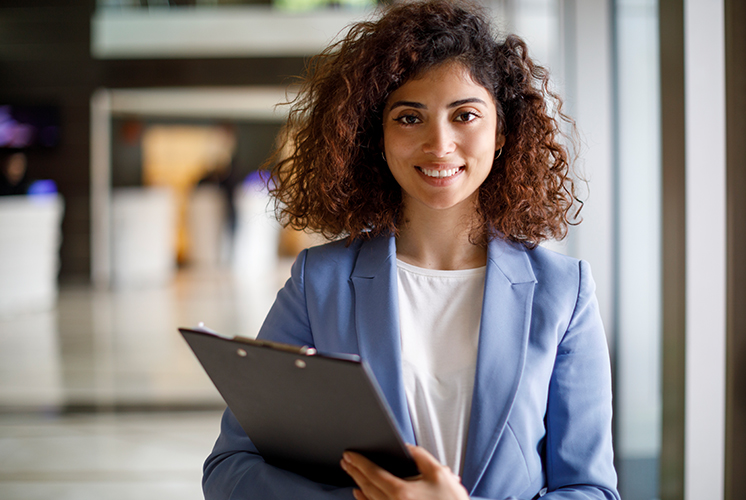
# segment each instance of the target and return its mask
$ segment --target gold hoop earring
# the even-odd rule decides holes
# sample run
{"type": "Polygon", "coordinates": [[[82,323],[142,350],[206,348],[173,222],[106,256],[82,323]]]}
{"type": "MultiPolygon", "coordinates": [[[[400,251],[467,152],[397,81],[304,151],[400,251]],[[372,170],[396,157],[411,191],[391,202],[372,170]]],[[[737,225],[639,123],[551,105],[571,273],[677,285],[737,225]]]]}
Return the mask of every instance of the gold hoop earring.
{"type": "Polygon", "coordinates": [[[493,158],[496,160],[500,157],[503,149],[502,146],[496,153],[495,157],[493,158]]]}

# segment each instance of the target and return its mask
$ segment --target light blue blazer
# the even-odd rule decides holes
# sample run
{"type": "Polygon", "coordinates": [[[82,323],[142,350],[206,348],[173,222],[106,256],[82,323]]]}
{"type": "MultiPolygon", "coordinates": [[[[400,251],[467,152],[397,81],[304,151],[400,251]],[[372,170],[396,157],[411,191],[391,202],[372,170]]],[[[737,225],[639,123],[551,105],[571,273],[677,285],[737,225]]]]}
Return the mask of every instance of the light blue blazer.
{"type": "MultiPolygon", "coordinates": [[[[538,247],[532,250],[496,239],[489,244],[475,383],[462,482],[473,498],[506,499],[619,499],[613,462],[611,427],[611,390],[609,356],[594,291],[595,287],[588,264],[538,247]]],[[[416,443],[403,387],[401,370],[395,239],[380,237],[346,246],[340,242],[304,250],[293,265],[292,276],[278,295],[258,336],[291,344],[314,346],[323,353],[357,353],[370,364],[406,442],[416,443]]],[[[206,499],[352,499],[351,489],[325,486],[266,464],[228,409],[222,420],[221,433],[204,467],[203,487],[206,499]]]]}

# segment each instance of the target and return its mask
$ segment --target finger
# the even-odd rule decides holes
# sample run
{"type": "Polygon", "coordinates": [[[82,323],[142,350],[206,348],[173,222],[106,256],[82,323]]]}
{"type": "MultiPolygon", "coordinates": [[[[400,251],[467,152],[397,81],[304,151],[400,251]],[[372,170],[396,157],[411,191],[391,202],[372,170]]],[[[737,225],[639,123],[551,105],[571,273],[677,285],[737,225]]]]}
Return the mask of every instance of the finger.
{"type": "Polygon", "coordinates": [[[353,489],[353,495],[356,500],[370,500],[361,490],[357,489],[353,489]]]}
{"type": "Polygon", "coordinates": [[[443,468],[442,464],[426,450],[419,446],[409,445],[408,443],[407,447],[421,474],[425,477],[432,477],[443,468]]]}
{"type": "MultiPolygon", "coordinates": [[[[352,490],[354,495],[356,491],[360,492],[359,500],[366,499],[372,500],[378,498],[383,498],[383,494],[371,480],[367,476],[363,470],[356,465],[355,458],[351,459],[348,456],[348,459],[343,458],[340,463],[340,464],[343,469],[353,480],[360,489],[360,490],[352,490]]],[[[359,498],[357,494],[355,498],[359,498]]]]}
{"type": "Polygon", "coordinates": [[[379,498],[387,498],[391,496],[392,492],[401,487],[402,480],[377,465],[363,456],[359,454],[351,452],[345,452],[342,463],[347,465],[346,471],[350,474],[366,496],[372,499],[379,498]]]}
{"type": "Polygon", "coordinates": [[[363,474],[371,480],[380,480],[385,481],[398,480],[398,478],[362,455],[354,452],[345,452],[343,455],[343,461],[359,470],[363,474]]]}

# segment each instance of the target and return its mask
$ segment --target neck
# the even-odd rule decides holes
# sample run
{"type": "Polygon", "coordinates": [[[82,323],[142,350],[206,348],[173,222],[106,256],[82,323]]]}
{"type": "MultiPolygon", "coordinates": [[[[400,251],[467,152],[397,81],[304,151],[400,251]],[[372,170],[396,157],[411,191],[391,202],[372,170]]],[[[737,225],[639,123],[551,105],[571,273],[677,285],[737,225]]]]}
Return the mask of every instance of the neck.
{"type": "Polygon", "coordinates": [[[474,204],[470,201],[463,207],[455,207],[444,210],[437,210],[426,208],[419,208],[405,205],[404,220],[397,239],[397,258],[415,266],[432,269],[449,270],[468,269],[480,267],[486,264],[487,251],[484,247],[471,243],[470,236],[476,214],[474,204]]]}

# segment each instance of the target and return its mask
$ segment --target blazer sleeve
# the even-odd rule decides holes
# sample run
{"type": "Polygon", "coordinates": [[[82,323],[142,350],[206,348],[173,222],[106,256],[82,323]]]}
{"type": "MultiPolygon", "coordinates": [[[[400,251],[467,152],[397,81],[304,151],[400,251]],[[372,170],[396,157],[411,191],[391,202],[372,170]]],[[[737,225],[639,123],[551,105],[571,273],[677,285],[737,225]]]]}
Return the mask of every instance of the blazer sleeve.
{"type": "MultiPolygon", "coordinates": [[[[352,488],[339,488],[314,482],[301,476],[267,464],[258,452],[230,410],[226,409],[222,419],[220,434],[211,453],[204,464],[202,483],[205,500],[250,499],[275,500],[295,498],[311,500],[352,499],[352,488]]],[[[293,266],[290,279],[280,291],[259,333],[260,338],[299,345],[313,345],[304,292],[304,274],[307,252],[303,251],[299,256],[293,266]]]]}
{"type": "Polygon", "coordinates": [[[555,500],[562,499],[599,499],[620,500],[616,488],[617,478],[613,463],[612,433],[611,429],[612,407],[611,380],[609,353],[595,293],[595,286],[588,263],[580,260],[578,294],[571,320],[559,343],[549,389],[546,418],[546,463],[547,493],[543,498],[555,500]]]}

